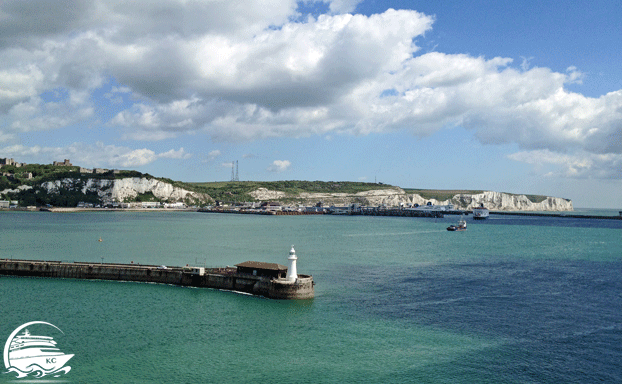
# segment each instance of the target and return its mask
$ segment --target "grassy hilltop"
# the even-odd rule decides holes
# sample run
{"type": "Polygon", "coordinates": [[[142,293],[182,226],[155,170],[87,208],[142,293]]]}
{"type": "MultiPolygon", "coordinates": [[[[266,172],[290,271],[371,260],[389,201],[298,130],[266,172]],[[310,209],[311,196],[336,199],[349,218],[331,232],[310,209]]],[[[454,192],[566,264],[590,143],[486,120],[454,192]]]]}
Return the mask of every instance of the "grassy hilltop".
{"type": "MultiPolygon", "coordinates": [[[[111,171],[97,174],[89,173],[80,173],[80,167],[74,166],[61,166],[34,164],[29,164],[21,167],[6,165],[0,169],[0,192],[10,190],[15,191],[0,194],[0,199],[8,199],[20,201],[20,205],[40,205],[51,204],[57,206],[74,206],[79,201],[99,203],[99,199],[96,193],[82,193],[79,186],[84,185],[88,179],[104,179],[143,178],[156,179],[193,192],[205,193],[215,200],[229,202],[256,201],[249,193],[260,188],[283,192],[291,196],[295,196],[301,193],[342,193],[351,195],[361,192],[391,188],[396,187],[388,184],[341,181],[307,181],[293,180],[264,182],[260,181],[188,182],[175,181],[167,178],[158,178],[135,171],[129,170],[115,172],[111,171]],[[69,178],[75,180],[76,188],[69,190],[62,190],[56,194],[52,194],[40,186],[44,183],[69,178]],[[27,186],[31,189],[17,190],[21,186],[27,186]]],[[[406,194],[418,194],[425,199],[448,200],[458,193],[469,194],[478,194],[484,192],[480,190],[436,190],[405,188],[406,194]]],[[[534,203],[538,203],[545,200],[547,196],[533,195],[527,195],[528,199],[534,203]]],[[[296,202],[295,198],[280,199],[284,202],[296,202]]],[[[140,196],[141,202],[146,196],[140,196]]],[[[158,201],[152,195],[151,200],[158,201]]]]}
{"type": "MultiPolygon", "coordinates": [[[[392,185],[380,183],[369,183],[342,181],[338,182],[330,181],[302,181],[291,180],[287,181],[262,182],[258,181],[218,182],[180,183],[174,184],[186,189],[209,194],[214,200],[227,201],[255,201],[249,193],[260,188],[265,188],[269,190],[284,192],[290,195],[296,195],[302,193],[339,193],[354,194],[360,192],[398,187],[392,185]]],[[[483,193],[483,190],[443,190],[423,189],[403,188],[406,194],[417,194],[426,199],[435,199],[439,201],[444,201],[452,198],[457,194],[466,194],[471,195],[483,193]]],[[[532,203],[539,203],[546,200],[547,196],[539,195],[525,195],[532,203]]],[[[517,195],[510,193],[506,193],[510,195],[517,195]]]]}
{"type": "Polygon", "coordinates": [[[187,189],[209,194],[213,199],[223,201],[229,201],[233,200],[242,201],[253,201],[255,200],[249,193],[260,188],[264,188],[271,190],[284,192],[288,194],[311,193],[345,193],[352,194],[372,190],[387,188],[391,188],[391,185],[371,183],[354,182],[312,181],[299,181],[292,180],[288,181],[277,181],[269,182],[251,181],[217,182],[179,183],[187,189]]]}
{"type": "Polygon", "coordinates": [[[13,192],[0,193],[0,199],[18,200],[20,206],[38,205],[39,206],[49,204],[57,206],[75,207],[77,203],[81,201],[96,204],[102,203],[97,194],[92,192],[82,193],[81,188],[88,179],[119,179],[129,177],[152,177],[135,171],[120,171],[116,174],[112,171],[98,174],[86,174],[80,173],[80,167],[74,166],[60,166],[36,164],[29,164],[19,167],[12,165],[3,165],[0,169],[0,192],[9,190],[13,192]],[[70,179],[75,180],[75,187],[71,189],[61,188],[58,193],[49,193],[46,189],[41,187],[42,184],[64,179],[70,179]]]}

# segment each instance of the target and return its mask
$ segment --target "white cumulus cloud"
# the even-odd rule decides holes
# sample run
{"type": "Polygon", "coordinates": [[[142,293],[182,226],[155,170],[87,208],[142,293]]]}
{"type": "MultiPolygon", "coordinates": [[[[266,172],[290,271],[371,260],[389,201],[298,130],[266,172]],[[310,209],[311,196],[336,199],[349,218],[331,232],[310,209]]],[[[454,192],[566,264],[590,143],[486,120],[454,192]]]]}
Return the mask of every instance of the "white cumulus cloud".
{"type": "Polygon", "coordinates": [[[213,160],[222,154],[220,150],[213,150],[208,153],[208,160],[213,160]]]}
{"type": "Polygon", "coordinates": [[[287,160],[275,160],[267,169],[267,171],[272,172],[280,173],[285,171],[291,166],[291,162],[287,160]]]}
{"type": "Polygon", "coordinates": [[[534,150],[514,153],[508,156],[510,159],[530,164],[539,169],[546,165],[555,165],[556,171],[546,173],[546,176],[553,176],[580,179],[622,179],[622,154],[596,154],[584,152],[579,152],[571,154],[562,154],[546,150],[534,150]]]}
{"type": "MultiPolygon", "coordinates": [[[[586,81],[582,71],[572,66],[561,72],[535,66],[531,56],[518,63],[507,57],[478,57],[460,53],[421,52],[418,43],[432,27],[435,17],[414,11],[390,9],[375,15],[353,14],[361,0],[325,0],[330,12],[314,17],[299,14],[297,0],[180,1],[168,0],[120,3],[116,0],[81,0],[35,1],[5,0],[0,7],[0,143],[14,144],[30,132],[95,127],[109,130],[111,139],[146,141],[174,139],[184,135],[204,134],[214,141],[241,142],[269,138],[345,134],[360,135],[404,131],[423,138],[445,128],[461,126],[471,130],[479,141],[488,144],[516,143],[524,153],[548,153],[571,156],[576,165],[563,174],[581,176],[586,168],[597,175],[619,175],[622,152],[622,89],[594,98],[567,90],[569,85],[586,81]]],[[[184,159],[190,156],[181,149],[158,154],[149,148],[133,149],[129,147],[105,146],[112,156],[101,155],[102,164],[133,166],[150,163],[161,157],[184,159]]],[[[95,150],[94,156],[75,147],[76,157],[89,161],[103,151],[97,145],[85,144],[95,150]]],[[[71,148],[48,148],[31,145],[30,150],[57,156],[71,148]]],[[[287,170],[290,162],[270,165],[272,171],[287,170]]]]}
{"type": "Polygon", "coordinates": [[[149,164],[160,158],[175,159],[185,159],[191,157],[183,148],[176,150],[172,149],[166,152],[158,153],[146,148],[133,149],[127,147],[111,145],[106,145],[100,141],[93,144],[88,144],[76,142],[66,147],[51,147],[15,145],[8,146],[0,149],[1,153],[8,157],[23,159],[28,158],[30,162],[43,163],[51,163],[50,159],[54,159],[60,161],[64,159],[70,159],[75,166],[91,167],[129,168],[138,167],[149,164]]]}

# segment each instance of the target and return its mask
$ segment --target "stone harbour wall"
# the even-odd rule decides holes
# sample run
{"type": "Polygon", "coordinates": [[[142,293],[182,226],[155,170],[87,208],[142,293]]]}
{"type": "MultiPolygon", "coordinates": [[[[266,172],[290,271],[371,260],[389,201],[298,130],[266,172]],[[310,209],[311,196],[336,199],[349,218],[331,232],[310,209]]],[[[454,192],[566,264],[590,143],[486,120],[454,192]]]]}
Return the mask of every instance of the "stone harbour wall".
{"type": "Polygon", "coordinates": [[[257,276],[238,274],[234,268],[222,268],[206,269],[205,275],[191,274],[190,269],[176,267],[163,269],[157,266],[128,264],[103,264],[91,263],[26,260],[13,260],[5,259],[0,261],[0,275],[32,277],[87,279],[145,282],[218,289],[243,292],[275,299],[309,299],[314,297],[314,288],[313,277],[302,274],[296,282],[290,282],[257,276]]]}

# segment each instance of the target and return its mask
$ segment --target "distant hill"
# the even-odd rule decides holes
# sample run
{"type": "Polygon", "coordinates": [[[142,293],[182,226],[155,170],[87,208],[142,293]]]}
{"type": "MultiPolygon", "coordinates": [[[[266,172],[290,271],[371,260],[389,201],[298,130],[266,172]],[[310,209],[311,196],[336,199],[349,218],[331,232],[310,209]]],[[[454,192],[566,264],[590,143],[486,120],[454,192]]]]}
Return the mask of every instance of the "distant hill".
{"type": "MultiPolygon", "coordinates": [[[[411,189],[407,188],[403,190],[408,194],[416,194],[420,195],[423,199],[434,199],[440,201],[447,200],[452,198],[456,195],[462,194],[463,195],[475,195],[484,193],[486,191],[480,190],[437,190],[415,189],[411,189]]],[[[504,194],[511,196],[524,196],[533,203],[540,203],[546,200],[549,197],[543,195],[517,194],[504,192],[504,194]]]]}
{"type": "Polygon", "coordinates": [[[189,183],[178,183],[177,185],[210,195],[213,199],[226,202],[243,201],[262,201],[253,192],[262,189],[281,192],[289,196],[273,199],[284,202],[299,200],[295,197],[302,193],[337,193],[354,194],[360,192],[382,189],[393,186],[382,184],[355,182],[311,181],[301,181],[292,180],[288,181],[261,182],[257,181],[217,182],[189,183]]]}
{"type": "Polygon", "coordinates": [[[50,205],[60,207],[75,207],[80,202],[103,205],[115,202],[139,202],[146,201],[169,202],[177,202],[182,201],[192,205],[197,204],[202,205],[213,201],[209,196],[193,190],[187,190],[179,186],[173,180],[158,178],[135,171],[97,170],[85,170],[79,167],[71,166],[29,164],[23,166],[3,165],[0,169],[0,199],[18,201],[20,206],[39,206],[50,205]]]}
{"type": "MultiPolygon", "coordinates": [[[[467,210],[483,205],[491,210],[506,211],[573,211],[571,200],[554,197],[503,193],[491,191],[443,190],[402,189],[397,186],[362,183],[350,185],[340,182],[340,188],[333,190],[326,188],[311,190],[304,190],[300,188],[282,189],[268,189],[263,186],[251,192],[247,193],[255,200],[266,201],[275,200],[292,204],[300,204],[306,206],[315,205],[320,202],[325,206],[347,206],[353,204],[358,204],[364,206],[388,206],[386,207],[421,205],[453,205],[454,209],[467,210]]],[[[298,182],[288,182],[294,185],[298,182]]]]}
{"type": "Polygon", "coordinates": [[[298,181],[294,180],[266,182],[252,181],[190,183],[155,177],[135,171],[97,170],[88,170],[75,166],[30,164],[21,166],[3,165],[0,169],[0,199],[18,201],[21,206],[35,205],[40,206],[48,204],[61,207],[74,207],[80,202],[96,204],[107,204],[113,202],[139,202],[143,201],[172,202],[182,201],[190,205],[207,205],[218,201],[227,204],[243,202],[276,201],[287,204],[315,205],[320,202],[326,206],[356,204],[374,206],[382,205],[391,206],[421,204],[452,204],[458,209],[468,209],[481,204],[496,210],[573,210],[571,200],[537,195],[522,195],[487,191],[403,189],[396,186],[379,183],[320,181],[298,181]]]}

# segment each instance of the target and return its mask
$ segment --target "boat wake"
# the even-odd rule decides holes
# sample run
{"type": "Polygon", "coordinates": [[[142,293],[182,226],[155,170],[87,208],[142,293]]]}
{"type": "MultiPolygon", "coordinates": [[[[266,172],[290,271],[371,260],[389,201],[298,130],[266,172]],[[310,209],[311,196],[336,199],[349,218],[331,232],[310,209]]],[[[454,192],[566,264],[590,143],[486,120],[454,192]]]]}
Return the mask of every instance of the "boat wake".
{"type": "Polygon", "coordinates": [[[58,368],[54,368],[47,370],[37,364],[33,364],[22,370],[12,366],[8,368],[5,374],[14,373],[18,375],[14,378],[22,378],[27,377],[40,378],[46,376],[60,377],[61,374],[67,374],[72,368],[69,366],[58,368]]]}

